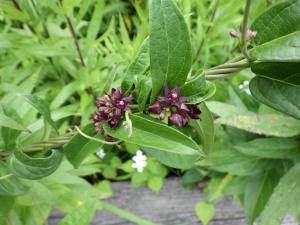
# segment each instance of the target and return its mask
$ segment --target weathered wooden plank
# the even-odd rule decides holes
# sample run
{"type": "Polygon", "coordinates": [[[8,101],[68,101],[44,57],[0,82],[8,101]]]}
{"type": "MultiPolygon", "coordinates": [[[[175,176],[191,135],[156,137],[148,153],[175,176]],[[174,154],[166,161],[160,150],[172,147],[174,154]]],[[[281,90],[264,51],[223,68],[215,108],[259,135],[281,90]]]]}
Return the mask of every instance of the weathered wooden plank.
{"type": "MultiPolygon", "coordinates": [[[[131,190],[129,182],[117,182],[113,184],[114,197],[109,200],[110,203],[129,211],[151,221],[163,224],[175,224],[198,225],[200,224],[194,213],[194,205],[198,202],[204,199],[203,195],[200,190],[195,190],[191,192],[186,192],[183,188],[180,178],[168,178],[160,194],[156,194],[150,191],[146,188],[142,188],[131,190]]],[[[229,196],[220,201],[216,208],[216,214],[214,219],[210,225],[246,225],[242,208],[235,202],[229,196]]],[[[102,211],[97,213],[91,225],[131,225],[133,224],[108,212],[102,211]]],[[[54,211],[48,221],[49,225],[56,225],[63,216],[59,211],[54,211]]],[[[285,221],[284,225],[297,225],[290,217],[285,221]]]]}

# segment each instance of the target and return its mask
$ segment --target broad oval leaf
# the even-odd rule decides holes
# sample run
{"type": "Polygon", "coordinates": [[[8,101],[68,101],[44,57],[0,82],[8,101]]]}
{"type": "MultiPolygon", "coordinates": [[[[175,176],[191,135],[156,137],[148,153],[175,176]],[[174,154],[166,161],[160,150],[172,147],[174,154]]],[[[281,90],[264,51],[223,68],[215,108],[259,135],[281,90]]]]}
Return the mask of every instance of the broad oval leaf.
{"type": "Polygon", "coordinates": [[[300,29],[300,0],[288,0],[276,5],[265,12],[257,18],[254,22],[251,27],[252,30],[257,32],[255,39],[254,37],[254,42],[256,45],[260,45],[264,43],[296,31],[300,29]]]}
{"type": "Polygon", "coordinates": [[[172,89],[175,85],[182,86],[185,82],[191,67],[192,58],[191,43],[188,29],[184,18],[173,0],[152,0],[150,6],[150,66],[152,81],[152,86],[153,84],[151,99],[154,100],[161,90],[164,84],[167,83],[172,89]]]}
{"type": "Polygon", "coordinates": [[[31,157],[24,153],[20,151],[16,151],[11,157],[9,161],[10,168],[13,173],[18,176],[26,179],[30,179],[34,180],[36,179],[40,179],[49,175],[56,171],[62,160],[63,156],[62,152],[59,150],[51,150],[51,154],[48,156],[44,158],[35,158],[31,157]]]}
{"type": "Polygon", "coordinates": [[[300,86],[295,85],[281,81],[278,81],[262,77],[256,77],[251,80],[250,85],[250,89],[251,93],[256,99],[265,104],[277,110],[287,114],[297,119],[300,119],[300,86]]]}
{"type": "Polygon", "coordinates": [[[280,225],[284,217],[288,213],[293,213],[299,207],[300,195],[300,164],[299,162],[291,168],[281,179],[276,187],[267,204],[261,215],[261,221],[258,225],[280,225]]]}
{"type": "Polygon", "coordinates": [[[300,31],[298,31],[282,37],[263,44],[254,48],[250,51],[250,56],[254,59],[259,62],[300,62],[300,31]]]}
{"type": "Polygon", "coordinates": [[[213,97],[216,92],[216,87],[214,83],[207,81],[207,87],[205,92],[203,93],[195,94],[197,95],[187,96],[189,97],[187,103],[188,104],[195,104],[200,103],[212,97],[213,97]]]}
{"type": "MultiPolygon", "coordinates": [[[[92,140],[90,140],[82,136],[82,135],[78,133],[78,134],[74,135],[71,139],[64,147],[64,153],[71,164],[76,168],[80,167],[79,166],[85,158],[94,153],[98,150],[104,145],[100,143],[92,140]]],[[[91,136],[95,136],[96,132],[95,131],[95,125],[93,124],[88,124],[83,130],[84,133],[91,136]]]]}
{"type": "Polygon", "coordinates": [[[181,87],[181,91],[180,91],[182,96],[190,96],[202,94],[203,96],[207,91],[207,82],[205,78],[204,74],[202,74],[191,80],[187,82],[181,87]]]}
{"type": "Polygon", "coordinates": [[[50,111],[48,103],[39,97],[34,95],[28,94],[29,95],[24,95],[25,100],[29,103],[41,113],[46,121],[57,131],[58,131],[56,123],[52,120],[50,111]]]}
{"type": "Polygon", "coordinates": [[[0,195],[20,195],[24,193],[27,189],[22,183],[15,175],[11,173],[7,164],[1,161],[0,162],[0,195]]]}
{"type": "MultiPolygon", "coordinates": [[[[114,137],[127,142],[136,144],[147,150],[154,152],[155,151],[160,152],[158,151],[165,152],[163,154],[172,157],[172,154],[175,154],[174,158],[170,158],[170,160],[176,160],[175,157],[183,156],[180,158],[187,157],[188,163],[194,162],[204,155],[202,151],[198,145],[190,138],[174,128],[166,125],[159,121],[148,116],[130,114],[130,118],[132,122],[132,135],[128,138],[128,130],[123,126],[116,129],[110,129],[106,124],[104,127],[105,132],[114,137]]],[[[192,167],[192,164],[188,165],[192,167]]],[[[177,167],[181,167],[178,164],[177,167]]]]}

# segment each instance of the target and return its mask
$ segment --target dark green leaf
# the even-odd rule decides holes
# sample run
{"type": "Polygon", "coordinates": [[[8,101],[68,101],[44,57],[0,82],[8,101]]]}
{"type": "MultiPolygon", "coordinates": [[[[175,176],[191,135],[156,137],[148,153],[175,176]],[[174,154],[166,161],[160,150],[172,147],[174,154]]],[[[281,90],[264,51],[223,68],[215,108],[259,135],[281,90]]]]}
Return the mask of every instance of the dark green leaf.
{"type": "Polygon", "coordinates": [[[35,180],[36,179],[40,179],[49,175],[53,173],[57,169],[60,164],[62,160],[63,156],[62,152],[58,150],[51,150],[51,154],[48,156],[44,158],[35,158],[31,157],[20,151],[15,151],[13,155],[11,157],[9,163],[12,172],[16,175],[23,178],[35,180]]]}
{"type": "Polygon", "coordinates": [[[249,142],[247,142],[234,146],[235,149],[242,153],[246,155],[259,157],[261,158],[286,159],[290,159],[299,158],[300,154],[299,150],[300,148],[300,144],[296,139],[288,138],[260,138],[249,142]]]}
{"type": "Polygon", "coordinates": [[[281,179],[276,187],[267,204],[261,215],[261,220],[260,225],[280,225],[284,217],[288,213],[292,213],[299,207],[300,187],[299,189],[300,183],[300,163],[298,163],[287,172],[281,179]]]}
{"type": "Polygon", "coordinates": [[[27,189],[17,177],[13,174],[12,174],[7,165],[7,164],[1,161],[0,162],[0,195],[19,195],[23,194],[26,190],[27,189]]]}
{"type": "Polygon", "coordinates": [[[250,51],[250,56],[259,62],[300,62],[300,31],[298,31],[285,36],[284,36],[261,45],[254,48],[250,51]]]}
{"type": "MultiPolygon", "coordinates": [[[[84,137],[80,134],[78,132],[64,147],[64,153],[69,161],[70,161],[75,168],[78,168],[79,166],[85,158],[99,150],[103,144],[100,143],[92,140],[90,140],[84,137]]],[[[95,129],[95,125],[93,124],[88,124],[83,130],[84,133],[93,137],[96,135],[95,129]]]]}
{"type": "Polygon", "coordinates": [[[153,88],[152,93],[152,101],[157,96],[166,82],[172,89],[175,85],[182,86],[185,82],[188,74],[190,70],[192,58],[190,37],[189,36],[189,32],[184,18],[173,0],[152,0],[150,6],[150,64],[153,88]]]}
{"type": "Polygon", "coordinates": [[[261,174],[254,175],[248,178],[247,186],[246,186],[244,198],[244,205],[246,217],[247,221],[249,225],[252,225],[256,218],[257,218],[264,208],[269,198],[272,193],[273,189],[276,185],[278,181],[278,179],[275,172],[271,170],[272,171],[267,171],[261,174]]]}
{"type": "Polygon", "coordinates": [[[250,90],[252,94],[256,99],[265,104],[277,110],[287,114],[296,118],[296,119],[300,119],[300,86],[298,86],[280,81],[277,81],[261,77],[256,77],[251,80],[250,85],[250,90]]]}
{"type": "Polygon", "coordinates": [[[141,45],[134,60],[129,66],[126,72],[125,77],[122,84],[122,89],[126,92],[132,88],[132,85],[137,83],[137,78],[142,75],[146,73],[150,66],[149,47],[149,38],[146,38],[141,45]]]}
{"type": "Polygon", "coordinates": [[[50,111],[48,103],[39,97],[36,97],[38,96],[27,94],[29,95],[24,95],[24,97],[28,103],[29,103],[41,113],[46,121],[57,131],[57,127],[56,123],[52,120],[50,111]]]}
{"type": "Polygon", "coordinates": [[[265,12],[255,20],[251,27],[251,29],[257,32],[257,35],[254,40],[254,44],[260,45],[264,43],[296,31],[300,29],[300,0],[288,0],[276,5],[265,12]]]}
{"type": "Polygon", "coordinates": [[[300,86],[300,63],[282,62],[263,62],[261,63],[254,63],[251,67],[252,72],[253,72],[259,76],[268,77],[275,80],[283,81],[286,83],[294,84],[295,85],[300,86]]]}

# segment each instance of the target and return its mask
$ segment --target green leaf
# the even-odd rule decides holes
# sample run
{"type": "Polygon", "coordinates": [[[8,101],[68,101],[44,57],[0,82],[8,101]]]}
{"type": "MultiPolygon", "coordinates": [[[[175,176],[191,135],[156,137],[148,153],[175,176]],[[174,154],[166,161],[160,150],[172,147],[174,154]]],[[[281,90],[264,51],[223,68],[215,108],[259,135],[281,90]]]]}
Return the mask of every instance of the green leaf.
{"type": "Polygon", "coordinates": [[[196,76],[197,77],[187,82],[181,87],[181,91],[180,92],[182,96],[186,96],[201,95],[205,95],[207,91],[207,82],[205,79],[205,77],[203,73],[202,75],[196,76]]]}
{"type": "Polygon", "coordinates": [[[259,62],[300,62],[300,40],[299,42],[300,35],[300,31],[298,31],[282,37],[263,44],[254,48],[250,51],[250,56],[259,62]]]}
{"type": "Polygon", "coordinates": [[[213,218],[215,213],[214,206],[213,204],[205,202],[199,202],[195,207],[195,212],[197,216],[203,225],[208,225],[209,223],[213,218]]]}
{"type": "MultiPolygon", "coordinates": [[[[16,146],[16,142],[17,138],[21,132],[20,130],[17,130],[6,127],[2,127],[1,130],[1,135],[4,142],[5,151],[6,150],[11,150],[15,149],[16,146]]],[[[6,106],[4,106],[3,109],[3,113],[7,116],[9,116],[16,121],[21,124],[22,120],[15,110],[13,108],[6,106]]]]}
{"type": "Polygon", "coordinates": [[[195,120],[191,121],[191,126],[195,129],[199,136],[203,149],[205,153],[208,153],[212,147],[212,146],[214,142],[214,120],[210,112],[205,103],[203,103],[200,105],[201,113],[201,119],[199,120],[195,120]]]}
{"type": "Polygon", "coordinates": [[[7,165],[7,164],[1,161],[0,162],[0,195],[20,195],[24,193],[27,189],[22,183],[16,176],[12,174],[7,165]]]}
{"type": "Polygon", "coordinates": [[[58,150],[51,150],[51,154],[48,156],[44,158],[33,158],[20,151],[15,151],[13,155],[11,157],[9,161],[10,168],[13,173],[18,176],[26,179],[30,179],[34,180],[36,179],[40,179],[49,175],[53,173],[57,169],[60,164],[62,160],[63,156],[62,152],[58,150]]]}
{"type": "Polygon", "coordinates": [[[262,62],[258,63],[251,64],[251,68],[252,72],[253,72],[259,76],[261,76],[273,79],[273,80],[277,80],[282,81],[286,83],[293,84],[297,86],[300,86],[300,63],[294,62],[262,62]]]}
{"type": "Polygon", "coordinates": [[[267,204],[261,215],[261,220],[260,225],[280,225],[284,217],[288,213],[292,213],[298,208],[300,199],[299,200],[300,194],[300,163],[295,164],[281,179],[276,187],[267,204]]]}
{"type": "Polygon", "coordinates": [[[172,89],[175,85],[182,86],[185,82],[191,67],[192,58],[190,37],[189,36],[189,32],[184,18],[173,0],[152,0],[150,6],[150,67],[153,87],[151,99],[153,100],[157,96],[166,82],[172,89]]]}
{"type": "Polygon", "coordinates": [[[254,39],[254,44],[260,45],[264,43],[296,31],[300,29],[300,13],[299,15],[300,7],[300,0],[288,0],[276,5],[265,12],[257,18],[254,22],[250,28],[258,33],[254,39]]]}
{"type": "Polygon", "coordinates": [[[296,139],[288,138],[260,138],[256,139],[252,140],[254,141],[247,142],[234,146],[234,149],[246,155],[260,157],[260,158],[281,159],[292,159],[299,158],[300,154],[299,150],[300,148],[300,144],[296,139]]]}
{"type": "Polygon", "coordinates": [[[174,128],[167,125],[155,119],[145,115],[140,114],[138,115],[134,114],[130,114],[129,117],[132,122],[132,135],[128,138],[128,131],[123,125],[116,129],[112,129],[106,124],[104,125],[104,129],[106,133],[121,140],[133,143],[142,146],[157,149],[168,152],[186,155],[193,155],[194,157],[203,155],[200,148],[193,140],[174,128]]]}
{"type": "Polygon", "coordinates": [[[216,87],[214,83],[207,81],[206,80],[207,85],[206,92],[204,93],[200,93],[195,95],[189,96],[188,96],[189,98],[187,102],[189,104],[195,104],[200,103],[210,98],[214,95],[216,91],[216,87]]]}
{"type": "Polygon", "coordinates": [[[300,119],[300,85],[298,86],[289,83],[278,81],[273,80],[261,77],[256,77],[251,80],[250,85],[250,89],[251,93],[256,99],[265,104],[277,110],[287,114],[297,119],[300,119]]]}
{"type": "Polygon", "coordinates": [[[142,111],[145,109],[145,106],[147,102],[149,96],[152,88],[152,81],[150,77],[144,76],[146,77],[139,78],[136,87],[137,96],[136,97],[136,101],[138,102],[139,110],[142,111]]]}
{"type": "Polygon", "coordinates": [[[156,176],[155,177],[151,177],[148,181],[148,183],[147,183],[149,188],[153,191],[157,193],[159,193],[163,185],[164,180],[163,179],[162,177],[156,176]]]}
{"type": "MultiPolygon", "coordinates": [[[[98,150],[104,145],[100,143],[92,140],[90,140],[84,137],[78,133],[78,134],[74,135],[71,139],[64,147],[64,153],[69,161],[70,161],[75,168],[78,168],[85,158],[94,153],[98,150]]],[[[93,137],[96,135],[95,129],[95,125],[93,124],[88,124],[83,130],[84,133],[93,137]]]]}
{"type": "Polygon", "coordinates": [[[46,121],[58,132],[58,129],[56,123],[52,120],[50,111],[48,103],[39,97],[36,97],[38,96],[27,94],[29,95],[24,95],[25,100],[29,103],[41,113],[46,121]]]}
{"type": "Polygon", "coordinates": [[[174,128],[170,127],[163,123],[155,119],[145,115],[140,115],[130,114],[129,116],[132,122],[132,135],[128,138],[128,131],[123,125],[116,129],[110,129],[108,125],[104,125],[104,129],[106,133],[121,140],[139,145],[144,150],[148,153],[154,156],[160,160],[164,163],[166,159],[173,164],[171,165],[177,168],[186,167],[191,167],[193,162],[199,159],[203,154],[203,153],[199,146],[190,138],[174,128]]]}
{"type": "Polygon", "coordinates": [[[300,134],[300,123],[295,119],[286,116],[274,114],[257,114],[235,106],[224,103],[211,101],[206,103],[210,111],[212,112],[220,117],[214,122],[221,124],[229,126],[248,131],[249,132],[267,136],[286,137],[292,137],[300,134]]]}
{"type": "Polygon", "coordinates": [[[12,118],[1,113],[0,114],[0,127],[5,127],[10,128],[16,130],[24,131],[28,129],[21,124],[12,118]]]}
{"type": "Polygon", "coordinates": [[[97,198],[91,198],[83,203],[83,204],[73,210],[66,216],[62,219],[58,225],[88,225],[93,218],[94,215],[97,209],[99,204],[97,198]]]}
{"type": "Polygon", "coordinates": [[[270,160],[264,160],[258,157],[251,156],[245,155],[235,150],[234,150],[232,146],[223,146],[221,150],[211,152],[205,159],[197,163],[201,166],[204,166],[212,170],[234,174],[242,176],[246,176],[257,173],[264,170],[266,168],[270,167],[276,161],[270,160]]]}
{"type": "Polygon", "coordinates": [[[254,175],[248,178],[247,186],[246,186],[244,198],[244,205],[246,217],[247,221],[249,225],[252,225],[255,220],[260,214],[264,208],[268,200],[272,193],[273,189],[276,185],[278,180],[275,173],[272,171],[266,171],[265,173],[254,175]]]}
{"type": "Polygon", "coordinates": [[[149,47],[149,38],[146,38],[141,45],[134,60],[129,66],[125,74],[125,77],[122,84],[122,89],[127,92],[127,91],[131,89],[133,85],[137,83],[137,78],[142,75],[146,73],[150,66],[149,47]]]}

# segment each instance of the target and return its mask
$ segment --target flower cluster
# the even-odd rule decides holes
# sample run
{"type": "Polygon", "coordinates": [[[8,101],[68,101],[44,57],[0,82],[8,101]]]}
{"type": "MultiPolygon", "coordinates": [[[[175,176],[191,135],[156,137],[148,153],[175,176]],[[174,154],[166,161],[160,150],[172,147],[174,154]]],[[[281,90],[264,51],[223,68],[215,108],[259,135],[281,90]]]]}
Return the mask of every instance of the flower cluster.
{"type": "MultiPolygon", "coordinates": [[[[253,31],[249,29],[248,31],[247,29],[246,36],[246,40],[250,40],[254,38],[255,36],[256,38],[257,32],[255,31],[253,31]]],[[[240,36],[239,32],[235,30],[231,30],[229,33],[231,37],[236,38],[240,38],[240,36]]]]}
{"type": "MultiPolygon", "coordinates": [[[[102,124],[106,121],[111,128],[115,128],[120,124],[125,112],[126,111],[130,111],[128,106],[131,102],[132,104],[133,99],[132,95],[125,97],[124,98],[122,90],[120,88],[116,89],[113,88],[110,95],[107,95],[107,94],[102,97],[96,99],[95,104],[97,108],[97,112],[93,113],[90,118],[94,121],[96,128],[96,132],[100,132],[102,128],[102,124]]],[[[113,141],[107,139],[111,139],[105,135],[105,139],[109,140],[107,141],[113,141]]]]}
{"type": "Polygon", "coordinates": [[[180,127],[186,127],[191,119],[199,119],[201,112],[197,104],[184,104],[189,98],[180,95],[180,89],[177,85],[174,89],[170,90],[166,84],[164,87],[164,96],[157,96],[157,100],[154,104],[150,106],[150,110],[152,113],[159,114],[160,119],[163,120],[168,112],[171,114],[168,117],[168,123],[171,127],[171,125],[176,125],[180,127]]]}

